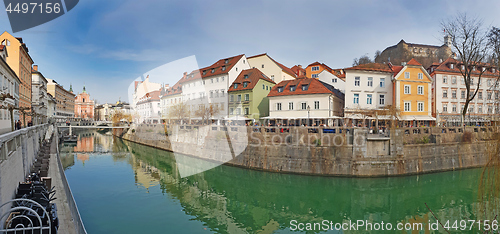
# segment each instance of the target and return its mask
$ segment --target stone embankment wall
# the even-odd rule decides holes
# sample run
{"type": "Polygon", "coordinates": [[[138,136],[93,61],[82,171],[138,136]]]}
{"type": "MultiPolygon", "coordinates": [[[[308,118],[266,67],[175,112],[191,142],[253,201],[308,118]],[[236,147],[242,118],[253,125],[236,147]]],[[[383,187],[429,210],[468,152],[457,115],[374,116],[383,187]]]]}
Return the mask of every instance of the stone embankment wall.
{"type": "Polygon", "coordinates": [[[496,142],[498,128],[492,127],[442,128],[398,128],[385,133],[370,134],[368,129],[360,128],[330,128],[326,129],[320,128],[292,127],[283,128],[275,127],[252,127],[194,126],[187,125],[175,126],[151,125],[143,124],[124,131],[115,129],[115,134],[126,140],[161,149],[240,167],[277,172],[333,176],[351,176],[368,177],[419,174],[484,166],[489,159],[491,150],[496,142]],[[235,154],[234,158],[226,157],[232,153],[228,145],[228,138],[235,154]]]}

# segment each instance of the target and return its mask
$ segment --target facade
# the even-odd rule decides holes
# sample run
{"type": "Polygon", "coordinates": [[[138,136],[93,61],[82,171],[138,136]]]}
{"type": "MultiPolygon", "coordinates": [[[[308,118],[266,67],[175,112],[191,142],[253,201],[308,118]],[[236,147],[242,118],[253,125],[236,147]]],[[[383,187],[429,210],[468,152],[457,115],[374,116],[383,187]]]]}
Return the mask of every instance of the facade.
{"type": "Polygon", "coordinates": [[[403,67],[394,67],[393,92],[394,96],[393,105],[400,110],[401,119],[406,126],[429,126],[436,120],[432,116],[432,79],[423,66],[414,59],[412,59],[403,67]]]}
{"type": "Polygon", "coordinates": [[[323,82],[333,86],[337,89],[338,89],[343,93],[345,93],[345,74],[343,70],[344,69],[332,70],[324,69],[324,70],[319,73],[318,72],[317,79],[323,82]]]}
{"type": "Polygon", "coordinates": [[[240,116],[251,119],[258,120],[263,117],[269,116],[269,101],[267,96],[276,83],[263,73],[258,68],[253,68],[251,69],[243,70],[240,74],[228,89],[229,99],[229,117],[240,116]]]}
{"type": "Polygon", "coordinates": [[[308,78],[318,78],[318,75],[324,70],[332,71],[333,69],[326,65],[327,64],[316,62],[315,62],[308,65],[305,70],[307,79],[308,78]]]}
{"type": "MultiPolygon", "coordinates": [[[[23,39],[19,37],[14,37],[6,31],[0,35],[0,39],[1,45],[7,46],[8,54],[6,61],[7,63],[16,74],[21,82],[19,88],[19,107],[24,108],[26,112],[30,113],[31,106],[32,84],[31,69],[33,64],[33,60],[29,54],[29,50],[25,43],[23,43],[23,39]]],[[[30,120],[31,122],[31,117],[28,115],[24,115],[26,116],[20,118],[24,127],[30,120]]]]}
{"type": "MultiPolygon", "coordinates": [[[[434,64],[428,69],[433,79],[433,92],[432,96],[434,104],[432,112],[438,124],[449,126],[461,124],[461,114],[465,104],[466,92],[466,85],[460,70],[463,69],[460,61],[450,58],[443,62],[434,64]]],[[[469,104],[469,109],[464,122],[471,122],[477,124],[483,124],[492,120],[500,116],[499,99],[500,101],[500,87],[498,83],[499,71],[493,66],[489,64],[481,64],[472,75],[472,80],[471,87],[475,87],[471,92],[476,90],[479,81],[478,77],[481,70],[483,73],[479,85],[479,89],[477,95],[469,104]]]]}
{"type": "Polygon", "coordinates": [[[38,117],[34,117],[33,124],[37,124],[46,123],[47,119],[48,98],[47,91],[47,80],[42,73],[38,71],[38,66],[34,64],[32,71],[32,111],[39,115],[38,117]]]}
{"type": "Polygon", "coordinates": [[[389,64],[370,63],[356,66],[345,69],[346,78],[345,87],[345,113],[346,117],[354,119],[361,119],[360,114],[374,110],[381,110],[392,104],[393,95],[392,82],[394,72],[393,70],[393,66],[389,64]]]}
{"type": "Polygon", "coordinates": [[[136,105],[136,109],[139,115],[139,122],[142,123],[144,122],[149,123],[159,123],[160,121],[161,116],[160,103],[160,90],[157,90],[147,93],[140,99],[139,100],[136,105]]]}
{"type": "Polygon", "coordinates": [[[163,119],[167,119],[174,118],[173,113],[170,113],[172,107],[180,103],[181,103],[182,98],[182,94],[181,81],[178,81],[174,86],[170,87],[166,87],[162,88],[160,97],[161,109],[161,118],[163,119]]]}
{"type": "Polygon", "coordinates": [[[444,44],[440,46],[417,44],[412,43],[408,43],[402,40],[397,44],[389,47],[383,50],[381,54],[375,58],[375,63],[386,63],[390,62],[393,64],[400,64],[404,62],[408,61],[412,58],[416,58],[425,68],[429,67],[432,63],[445,60],[452,56],[451,45],[451,38],[445,35],[444,40],[444,44]]]}
{"type": "Polygon", "coordinates": [[[292,80],[297,77],[295,73],[289,68],[271,58],[267,53],[248,57],[248,62],[250,67],[259,69],[263,73],[273,81],[276,83],[278,83],[284,80],[292,80]]]}
{"type": "Polygon", "coordinates": [[[47,95],[47,103],[48,101],[47,108],[47,117],[50,121],[50,119],[55,117],[56,116],[57,108],[56,110],[57,103],[55,98],[49,93],[47,95]]]}
{"type": "Polygon", "coordinates": [[[143,80],[145,81],[135,81],[134,83],[134,87],[133,100],[131,104],[133,109],[134,108],[135,108],[137,102],[148,93],[153,91],[155,90],[159,90],[162,86],[158,83],[150,82],[149,75],[143,80]]]}
{"type": "MultiPolygon", "coordinates": [[[[277,119],[300,119],[304,120],[321,119],[331,119],[343,116],[344,98],[344,94],[332,86],[315,79],[304,78],[288,81],[283,81],[275,85],[271,90],[268,96],[270,109],[270,117],[277,119]]],[[[306,125],[312,125],[309,121],[306,125]]]]}
{"type": "MultiPolygon", "coordinates": [[[[8,56],[6,47],[0,44],[0,96],[6,95],[10,95],[11,98],[5,98],[4,100],[0,100],[0,106],[7,107],[14,107],[14,108],[19,106],[19,86],[21,82],[14,71],[10,67],[5,60],[8,56]]],[[[0,109],[0,134],[7,132],[12,130],[12,125],[15,121],[19,120],[19,116],[17,110],[12,110],[12,117],[11,112],[7,109],[0,109]]]]}
{"type": "Polygon", "coordinates": [[[74,113],[76,118],[89,119],[94,119],[94,111],[95,105],[94,101],[90,99],[90,95],[86,92],[85,85],[82,92],[76,96],[75,103],[75,113],[74,113]]]}
{"type": "MultiPolygon", "coordinates": [[[[56,109],[55,118],[70,118],[74,117],[75,96],[72,92],[65,89],[54,80],[46,78],[48,82],[47,87],[47,92],[51,94],[55,98],[56,102],[56,109]]],[[[71,86],[70,89],[71,91],[71,86]]]]}

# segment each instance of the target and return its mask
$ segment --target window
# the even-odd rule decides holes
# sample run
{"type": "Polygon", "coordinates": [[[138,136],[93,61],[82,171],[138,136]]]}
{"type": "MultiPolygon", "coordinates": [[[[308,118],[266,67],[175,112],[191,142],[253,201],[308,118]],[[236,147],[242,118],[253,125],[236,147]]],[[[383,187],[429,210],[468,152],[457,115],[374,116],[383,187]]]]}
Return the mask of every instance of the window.
{"type": "Polygon", "coordinates": [[[244,79],[248,79],[248,75],[244,75],[244,79]]]}
{"type": "Polygon", "coordinates": [[[245,94],[244,99],[245,101],[249,101],[249,94],[245,94]]]}
{"type": "Polygon", "coordinates": [[[333,78],[332,81],[332,83],[337,83],[337,78],[333,78]]]}
{"type": "Polygon", "coordinates": [[[443,110],[443,111],[441,112],[446,113],[448,112],[447,109],[447,104],[443,104],[443,108],[442,106],[443,110]]]}
{"type": "Polygon", "coordinates": [[[451,83],[454,84],[456,84],[456,76],[453,76],[451,79],[451,83]]]}
{"type": "Polygon", "coordinates": [[[296,90],[296,86],[295,85],[291,85],[293,86],[290,86],[290,91],[295,91],[296,90]]]}
{"type": "Polygon", "coordinates": [[[354,102],[354,104],[358,104],[359,102],[359,94],[354,94],[353,104],[354,102]]]}
{"type": "Polygon", "coordinates": [[[278,87],[278,92],[281,92],[279,93],[283,92],[284,88],[285,87],[280,86],[282,87],[278,87]]]}
{"type": "Polygon", "coordinates": [[[223,89],[221,89],[221,95],[219,96],[224,97],[225,90],[223,89]]]}
{"type": "Polygon", "coordinates": [[[384,88],[385,86],[385,78],[380,78],[380,87],[384,88]]]}
{"type": "Polygon", "coordinates": [[[423,79],[423,73],[418,73],[418,79],[423,79]]]}
{"type": "Polygon", "coordinates": [[[360,86],[360,77],[355,77],[354,87],[355,86],[360,86]]]}
{"type": "Polygon", "coordinates": [[[371,105],[372,103],[372,94],[367,94],[367,104],[371,105]]]}
{"type": "MultiPolygon", "coordinates": [[[[443,76],[443,83],[446,84],[447,82],[447,76],[443,76]]],[[[420,72],[419,75],[421,74],[420,72]]]]}
{"type": "Polygon", "coordinates": [[[495,100],[498,100],[499,98],[499,92],[497,91],[495,91],[495,100]]]}
{"type": "Polygon", "coordinates": [[[368,87],[372,87],[373,85],[373,77],[368,77],[368,84],[367,82],[368,87]]]}
{"type": "Polygon", "coordinates": [[[318,74],[312,74],[312,78],[318,78],[318,74]]]}
{"type": "Polygon", "coordinates": [[[243,85],[244,88],[246,88],[248,84],[248,82],[244,82],[243,85]]]}
{"type": "Polygon", "coordinates": [[[274,82],[274,75],[271,75],[271,78],[274,82]]]}
{"type": "Polygon", "coordinates": [[[302,110],[306,110],[307,108],[307,103],[306,102],[302,102],[301,104],[301,108],[302,110]]]}
{"type": "Polygon", "coordinates": [[[464,85],[465,83],[465,81],[463,77],[461,77],[461,84],[464,85]]]}
{"type": "Polygon", "coordinates": [[[241,102],[241,94],[240,94],[238,95],[237,96],[237,102],[241,102]]]}
{"type": "Polygon", "coordinates": [[[264,64],[263,63],[261,67],[264,68],[264,64]]]}
{"type": "Polygon", "coordinates": [[[423,112],[424,110],[424,102],[417,102],[417,111],[419,112],[423,112]]]}
{"type": "Polygon", "coordinates": [[[418,86],[417,89],[417,94],[420,95],[424,95],[424,86],[418,86]]]}
{"type": "Polygon", "coordinates": [[[238,84],[236,82],[234,85],[234,89],[237,89],[238,88],[238,84]]]}
{"type": "Polygon", "coordinates": [[[385,95],[379,95],[379,105],[385,105],[385,95]]]}
{"type": "Polygon", "coordinates": [[[234,113],[234,109],[232,108],[230,108],[230,115],[233,115],[234,113]]]}
{"type": "Polygon", "coordinates": [[[491,114],[492,112],[492,106],[490,105],[488,105],[488,114],[491,114]]]}
{"type": "Polygon", "coordinates": [[[411,109],[411,103],[409,102],[404,102],[404,110],[405,112],[409,112],[411,109]]]}
{"type": "Polygon", "coordinates": [[[293,110],[293,102],[289,102],[289,108],[287,109],[292,110],[293,110]]]}
{"type": "Polygon", "coordinates": [[[410,72],[405,72],[404,75],[406,79],[409,79],[410,77],[410,72]]]}
{"type": "Polygon", "coordinates": [[[314,109],[318,110],[319,108],[319,101],[314,101],[314,109]]]}
{"type": "Polygon", "coordinates": [[[471,78],[470,80],[470,84],[473,85],[474,85],[474,78],[471,78]]]}
{"type": "Polygon", "coordinates": [[[478,107],[478,113],[481,114],[483,113],[482,108],[482,107],[480,104],[478,107]]]}
{"type": "Polygon", "coordinates": [[[411,89],[410,91],[411,87],[410,85],[404,85],[404,94],[411,94],[411,89]]]}
{"type": "Polygon", "coordinates": [[[213,98],[214,97],[213,92],[214,91],[210,91],[210,96],[209,94],[210,98],[213,98]]]}
{"type": "Polygon", "coordinates": [[[461,93],[461,99],[465,99],[466,97],[466,91],[462,90],[461,93]]]}
{"type": "Polygon", "coordinates": [[[245,108],[244,109],[244,113],[245,115],[249,115],[249,108],[247,107],[245,108]]]}
{"type": "Polygon", "coordinates": [[[282,109],[281,103],[276,103],[276,110],[281,111],[279,110],[283,110],[282,109]]]}
{"type": "Polygon", "coordinates": [[[455,99],[457,98],[457,90],[452,90],[452,98],[455,99]]]}
{"type": "Polygon", "coordinates": [[[478,99],[483,99],[482,92],[483,91],[478,91],[478,99]]]}
{"type": "Polygon", "coordinates": [[[264,91],[265,89],[265,85],[263,83],[262,87],[264,91]]]}
{"type": "Polygon", "coordinates": [[[308,85],[302,85],[302,90],[304,91],[308,90],[308,85]]]}
{"type": "Polygon", "coordinates": [[[236,115],[240,115],[241,113],[241,109],[240,108],[236,108],[236,115]]]}
{"type": "Polygon", "coordinates": [[[469,105],[468,113],[469,112],[470,113],[474,113],[474,111],[475,109],[473,104],[469,105]]]}
{"type": "Polygon", "coordinates": [[[453,104],[452,108],[452,112],[455,113],[457,112],[457,105],[455,104],[453,104]]]}
{"type": "Polygon", "coordinates": [[[310,69],[313,71],[319,71],[319,66],[315,66],[310,69]]]}
{"type": "Polygon", "coordinates": [[[492,98],[492,92],[489,92],[488,90],[487,95],[487,100],[491,100],[492,98]]]}
{"type": "Polygon", "coordinates": [[[222,71],[225,71],[226,69],[226,67],[224,66],[222,66],[222,71]]]}
{"type": "Polygon", "coordinates": [[[223,63],[227,64],[228,63],[228,59],[225,59],[225,62],[223,63]]]}
{"type": "Polygon", "coordinates": [[[442,96],[443,98],[447,98],[448,94],[447,96],[448,92],[448,90],[443,90],[443,95],[442,96]]]}

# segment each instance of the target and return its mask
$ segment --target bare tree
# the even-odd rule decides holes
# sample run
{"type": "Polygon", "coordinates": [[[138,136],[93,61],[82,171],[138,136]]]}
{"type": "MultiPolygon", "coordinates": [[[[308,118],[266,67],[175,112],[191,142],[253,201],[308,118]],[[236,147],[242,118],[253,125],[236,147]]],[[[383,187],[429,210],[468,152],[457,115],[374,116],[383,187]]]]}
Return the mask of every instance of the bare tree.
{"type": "Polygon", "coordinates": [[[464,13],[460,13],[455,17],[441,23],[442,28],[446,34],[447,33],[451,40],[451,48],[454,53],[456,53],[458,62],[457,67],[465,81],[466,89],[466,99],[461,118],[463,124],[468,108],[469,104],[475,97],[478,92],[482,74],[487,70],[479,68],[486,65],[482,63],[487,57],[489,52],[487,32],[483,28],[483,24],[481,20],[477,18],[470,18],[464,13]],[[476,86],[474,86],[474,78],[477,78],[476,86]],[[475,90],[471,90],[471,88],[475,88],[475,90]]]}
{"type": "Polygon", "coordinates": [[[374,55],[374,59],[373,60],[374,62],[377,58],[378,57],[381,55],[381,51],[379,50],[377,50],[374,55]]]}
{"type": "Polygon", "coordinates": [[[366,54],[364,55],[359,58],[355,58],[353,62],[353,66],[357,66],[362,64],[373,63],[373,62],[369,56],[367,55],[369,54],[366,54]]]}
{"type": "Polygon", "coordinates": [[[487,38],[488,36],[488,43],[492,49],[492,53],[490,57],[490,61],[492,65],[494,65],[498,68],[500,68],[500,60],[499,62],[500,56],[500,28],[492,27],[489,32],[487,38]]]}
{"type": "Polygon", "coordinates": [[[195,115],[202,118],[202,122],[205,123],[205,120],[208,120],[215,115],[217,115],[220,111],[218,107],[213,104],[209,104],[208,106],[202,105],[195,113],[195,115]]]}
{"type": "Polygon", "coordinates": [[[179,103],[170,107],[169,109],[168,116],[171,118],[175,118],[179,120],[180,121],[184,119],[185,118],[189,118],[191,113],[187,104],[183,102],[182,102],[180,103],[179,103]]]}

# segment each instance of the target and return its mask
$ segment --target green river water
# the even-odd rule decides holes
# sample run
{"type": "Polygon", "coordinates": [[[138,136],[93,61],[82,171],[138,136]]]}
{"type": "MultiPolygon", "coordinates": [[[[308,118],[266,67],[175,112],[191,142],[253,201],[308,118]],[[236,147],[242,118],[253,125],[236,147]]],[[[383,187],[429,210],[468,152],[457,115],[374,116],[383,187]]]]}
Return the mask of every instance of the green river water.
{"type": "MultiPolygon", "coordinates": [[[[172,153],[151,148],[94,132],[83,132],[77,145],[62,145],[61,157],[69,183],[88,233],[288,233],[292,232],[323,233],[439,233],[443,231],[429,231],[429,221],[434,224],[436,220],[426,207],[426,203],[443,224],[450,219],[450,227],[455,220],[473,220],[478,218],[478,187],[482,168],[413,176],[382,178],[347,178],[310,176],[264,172],[221,165],[205,172],[185,178],[179,176],[175,158],[172,153]],[[322,223],[337,224],[357,222],[360,220],[372,224],[384,222],[385,228],[389,222],[394,230],[399,223],[409,225],[423,222],[423,231],[366,230],[366,226],[353,230],[336,230],[335,226],[316,226],[316,230],[307,231],[307,224],[322,223]]],[[[476,223],[471,231],[468,223],[465,231],[460,230],[460,222],[455,232],[479,233],[476,223]]]]}

